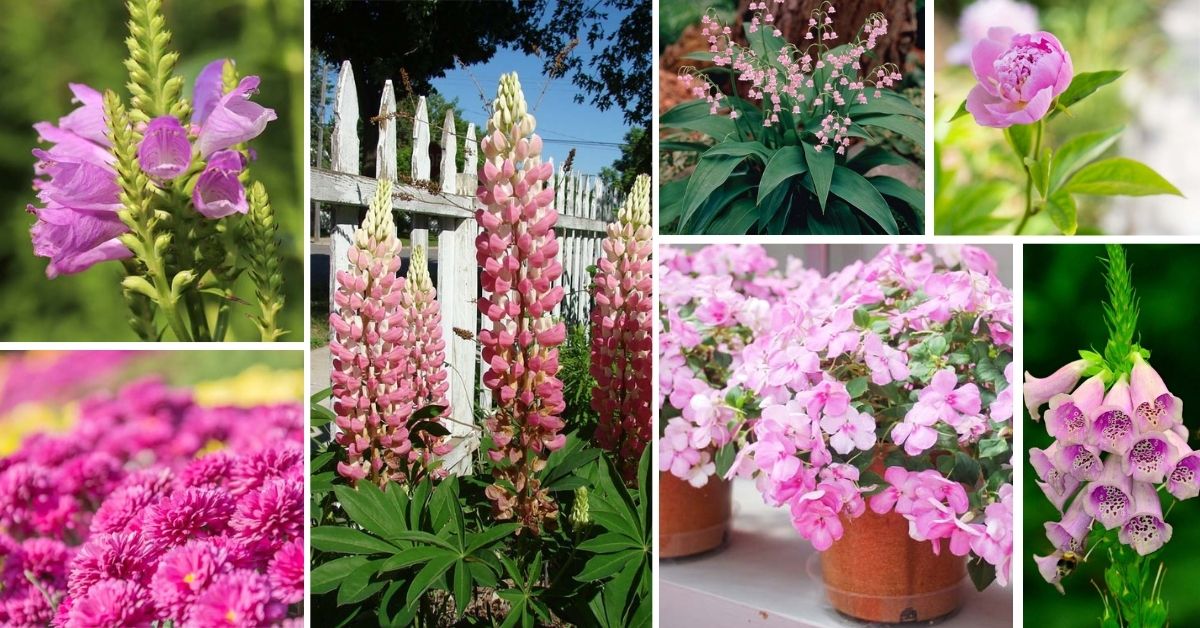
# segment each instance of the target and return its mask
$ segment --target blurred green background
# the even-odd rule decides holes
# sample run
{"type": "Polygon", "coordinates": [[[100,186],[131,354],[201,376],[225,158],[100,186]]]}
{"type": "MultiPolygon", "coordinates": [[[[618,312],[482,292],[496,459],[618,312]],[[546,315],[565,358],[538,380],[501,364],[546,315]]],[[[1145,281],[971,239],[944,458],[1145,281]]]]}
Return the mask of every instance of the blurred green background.
{"type": "MultiPolygon", "coordinates": [[[[1102,316],[1102,303],[1106,296],[1100,259],[1105,255],[1102,245],[1024,245],[1024,369],[1036,376],[1045,376],[1076,357],[1078,349],[1103,349],[1107,336],[1102,316]]],[[[1200,265],[1200,245],[1130,245],[1125,248],[1132,267],[1134,287],[1141,300],[1140,332],[1142,345],[1151,351],[1150,362],[1175,393],[1186,399],[1193,386],[1195,350],[1187,341],[1195,336],[1196,311],[1200,304],[1197,276],[1200,265]]],[[[1102,572],[1107,558],[1095,554],[1063,583],[1067,594],[1062,596],[1041,578],[1031,555],[1046,555],[1053,549],[1045,537],[1043,522],[1057,520],[1058,514],[1037,486],[1035,472],[1026,461],[1024,472],[1024,613],[1028,623],[1059,628],[1097,625],[1103,606],[1091,580],[1103,586],[1102,572]]],[[[1200,540],[1200,498],[1178,503],[1166,518],[1173,527],[1173,538],[1159,554],[1167,566],[1163,598],[1168,601],[1172,626],[1200,626],[1200,598],[1195,593],[1200,577],[1200,562],[1195,559],[1200,540]]],[[[1025,414],[1025,447],[1046,448],[1051,442],[1043,424],[1034,422],[1025,414]]],[[[1200,420],[1184,415],[1195,447],[1200,420]]],[[[1172,498],[1164,499],[1164,510],[1172,498]]]]}
{"type": "MultiPolygon", "coordinates": [[[[137,339],[126,323],[127,314],[119,285],[122,269],[115,263],[104,263],[80,274],[49,280],[44,275],[47,260],[33,255],[28,230],[35,220],[24,208],[35,199],[31,184],[36,136],[31,124],[44,120],[55,121],[73,108],[67,82],[82,82],[98,89],[116,89],[125,97],[125,6],[116,0],[0,0],[0,147],[0,340],[112,341],[137,339]]],[[[256,102],[275,109],[278,117],[252,145],[259,155],[251,172],[267,186],[280,226],[287,301],[280,324],[291,332],[283,340],[303,340],[303,234],[304,103],[303,0],[164,0],[167,27],[173,32],[172,47],[181,54],[178,70],[186,78],[189,97],[192,81],[203,65],[216,58],[232,57],[243,75],[256,74],[263,78],[256,102]]],[[[235,312],[231,340],[257,340],[257,335],[247,316],[235,312]]],[[[244,278],[237,293],[253,299],[253,289],[244,278]]]]}
{"type": "MultiPolygon", "coordinates": [[[[1000,130],[981,127],[968,115],[949,122],[976,82],[968,65],[952,65],[946,58],[946,50],[959,39],[958,19],[971,0],[940,0],[935,3],[936,58],[935,131],[935,176],[936,234],[1011,234],[1024,208],[1024,172],[1000,130]]],[[[1128,74],[1071,109],[1071,115],[1059,117],[1046,128],[1048,146],[1057,147],[1067,138],[1083,132],[1109,129],[1120,125],[1131,126],[1136,116],[1122,91],[1152,95],[1163,88],[1152,79],[1188,52],[1173,49],[1159,22],[1166,7],[1180,0],[1149,0],[1133,2],[1126,0],[1019,0],[1037,9],[1039,28],[1055,34],[1070,53],[1075,71],[1124,70],[1128,74]]],[[[1100,222],[1111,201],[1105,197],[1079,196],[1079,234],[1101,234],[1100,222]]],[[[1032,219],[1024,234],[1059,234],[1043,211],[1032,219]]],[[[1128,127],[1125,136],[1106,156],[1130,153],[1120,147],[1134,135],[1128,127]]]]}

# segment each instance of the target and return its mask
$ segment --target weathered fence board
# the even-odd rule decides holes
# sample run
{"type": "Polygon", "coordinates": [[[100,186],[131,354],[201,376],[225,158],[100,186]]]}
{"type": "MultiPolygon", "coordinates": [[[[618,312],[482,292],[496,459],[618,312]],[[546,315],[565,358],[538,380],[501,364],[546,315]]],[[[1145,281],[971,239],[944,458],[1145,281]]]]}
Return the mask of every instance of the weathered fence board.
{"type": "MultiPolygon", "coordinates": [[[[411,224],[403,254],[407,259],[414,245],[426,246],[430,263],[436,263],[435,281],[441,306],[452,411],[451,433],[460,444],[445,462],[456,473],[469,473],[472,452],[478,447],[480,431],[475,427],[474,407],[490,408],[489,392],[479,383],[483,370],[475,337],[489,322],[478,314],[479,269],[475,260],[477,170],[480,158],[476,126],[469,124],[462,138],[463,171],[455,167],[460,147],[452,109],[441,122],[437,186],[432,184],[431,140],[435,137],[425,97],[419,97],[412,122],[411,184],[398,182],[397,105],[392,82],[385,83],[375,121],[379,126],[374,177],[361,175],[358,126],[365,117],[359,107],[351,65],[344,61],[339,72],[334,102],[330,169],[315,167],[310,170],[310,191],[313,202],[335,204],[330,252],[332,298],[337,271],[348,267],[346,257],[361,210],[374,195],[379,179],[395,180],[392,208],[408,215],[411,224]]],[[[559,170],[550,181],[556,187],[556,206],[560,213],[558,224],[566,299],[555,313],[573,322],[586,322],[591,305],[587,267],[595,263],[608,220],[612,220],[621,197],[603,189],[597,177],[559,170]]]]}

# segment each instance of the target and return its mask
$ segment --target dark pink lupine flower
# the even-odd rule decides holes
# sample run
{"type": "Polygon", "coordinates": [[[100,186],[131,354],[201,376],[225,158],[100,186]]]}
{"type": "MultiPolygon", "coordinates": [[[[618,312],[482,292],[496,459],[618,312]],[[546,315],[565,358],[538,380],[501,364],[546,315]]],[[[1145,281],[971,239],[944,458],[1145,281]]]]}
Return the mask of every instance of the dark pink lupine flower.
{"type": "Polygon", "coordinates": [[[255,76],[244,77],[235,89],[220,97],[204,120],[199,132],[197,142],[201,157],[206,158],[213,154],[254,138],[263,132],[268,122],[276,119],[275,111],[264,107],[249,100],[258,87],[261,78],[255,76]]]}
{"type": "Polygon", "coordinates": [[[1077,499],[1083,499],[1085,511],[1109,530],[1124,524],[1133,512],[1132,487],[1129,476],[1123,470],[1119,456],[1108,456],[1104,464],[1103,474],[1100,479],[1087,485],[1077,499]]]}
{"type": "Polygon", "coordinates": [[[267,576],[250,570],[237,570],[221,575],[195,599],[185,625],[200,627],[237,627],[256,628],[282,620],[286,615],[287,610],[285,605],[272,599],[270,585],[267,576]]]}
{"type": "Polygon", "coordinates": [[[267,571],[273,590],[273,595],[279,600],[286,604],[295,604],[301,602],[304,597],[304,583],[306,568],[303,539],[299,537],[282,546],[271,561],[267,571]]]}
{"type": "Polygon", "coordinates": [[[1160,499],[1153,485],[1135,481],[1133,492],[1134,502],[1131,515],[1118,533],[1118,537],[1121,542],[1132,547],[1140,555],[1144,556],[1161,548],[1172,537],[1172,527],[1163,520],[1160,499]]]}
{"type": "Polygon", "coordinates": [[[112,579],[101,581],[73,600],[67,620],[67,626],[80,628],[121,627],[135,628],[148,627],[157,619],[151,597],[142,585],[134,581],[112,579]]]}
{"type": "Polygon", "coordinates": [[[161,180],[170,180],[185,172],[190,165],[192,153],[186,130],[179,120],[173,116],[159,116],[148,123],[138,150],[139,164],[142,170],[152,177],[161,180]]]}
{"type": "Polygon", "coordinates": [[[192,200],[195,207],[202,215],[213,219],[225,217],[237,213],[247,214],[248,206],[245,189],[239,178],[240,173],[244,170],[246,163],[244,155],[239,151],[226,150],[215,153],[211,156],[193,191],[192,200]]]}

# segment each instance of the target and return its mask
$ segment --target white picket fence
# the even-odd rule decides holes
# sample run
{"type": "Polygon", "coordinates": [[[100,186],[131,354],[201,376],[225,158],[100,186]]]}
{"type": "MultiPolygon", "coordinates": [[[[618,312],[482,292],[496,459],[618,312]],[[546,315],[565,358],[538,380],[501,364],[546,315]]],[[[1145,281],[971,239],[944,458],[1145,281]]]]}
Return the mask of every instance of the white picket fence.
{"type": "MultiPolygon", "coordinates": [[[[435,281],[441,306],[447,361],[451,379],[452,435],[462,440],[461,455],[449,463],[462,472],[477,443],[473,407],[490,405],[486,388],[475,398],[476,383],[481,376],[478,347],[473,338],[487,321],[478,312],[479,280],[474,241],[479,230],[474,219],[479,151],[474,124],[469,125],[461,145],[464,157],[463,172],[456,172],[456,155],[460,146],[452,110],[447,112],[441,127],[440,177],[437,186],[395,185],[392,207],[411,216],[412,229],[404,249],[405,258],[418,243],[430,250],[429,261],[438,263],[435,281]],[[429,231],[437,233],[437,247],[429,249],[429,231]]],[[[380,100],[377,122],[379,129],[374,178],[360,174],[358,124],[372,117],[360,111],[352,68],[348,61],[342,63],[335,89],[329,169],[310,168],[310,187],[312,202],[334,204],[330,242],[330,304],[336,287],[337,271],[348,269],[347,253],[363,209],[375,193],[377,179],[389,178],[396,182],[398,154],[395,92],[391,81],[386,82],[380,100]]],[[[605,191],[597,177],[558,169],[553,180],[559,217],[556,231],[561,244],[566,298],[556,314],[577,322],[586,322],[592,303],[587,287],[589,279],[587,269],[601,255],[600,243],[621,199],[619,193],[605,191]]],[[[413,120],[411,181],[431,181],[431,129],[425,97],[420,97],[413,120]]]]}

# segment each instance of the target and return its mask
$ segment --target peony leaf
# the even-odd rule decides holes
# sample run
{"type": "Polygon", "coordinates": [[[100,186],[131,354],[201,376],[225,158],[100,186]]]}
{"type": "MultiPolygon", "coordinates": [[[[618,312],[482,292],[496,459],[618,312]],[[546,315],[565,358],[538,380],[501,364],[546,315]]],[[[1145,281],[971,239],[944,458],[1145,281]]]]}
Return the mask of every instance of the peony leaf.
{"type": "Polygon", "coordinates": [[[1108,129],[1081,134],[1065,142],[1055,155],[1050,171],[1049,188],[1052,192],[1056,191],[1073,175],[1081,168],[1098,158],[1110,147],[1114,144],[1124,129],[1123,125],[1108,129]]]}
{"type": "Polygon", "coordinates": [[[1049,117],[1053,118],[1061,109],[1065,109],[1083,100],[1102,87],[1120,78],[1125,73],[1122,71],[1102,71],[1098,72],[1087,72],[1076,74],[1067,90],[1059,96],[1056,107],[1050,112],[1049,117]]]}
{"type": "Polygon", "coordinates": [[[1165,194],[1183,196],[1177,188],[1148,166],[1132,159],[1120,157],[1114,157],[1089,164],[1078,171],[1067,183],[1063,189],[1072,193],[1109,196],[1144,196],[1165,194]]]}
{"type": "Polygon", "coordinates": [[[955,120],[968,114],[969,112],[966,106],[967,104],[965,98],[964,100],[954,114],[950,119],[951,122],[955,120]]]}
{"type": "Polygon", "coordinates": [[[1075,202],[1071,194],[1065,191],[1059,191],[1051,195],[1046,201],[1046,210],[1048,215],[1057,228],[1066,235],[1075,235],[1077,228],[1077,210],[1075,202]]]}

